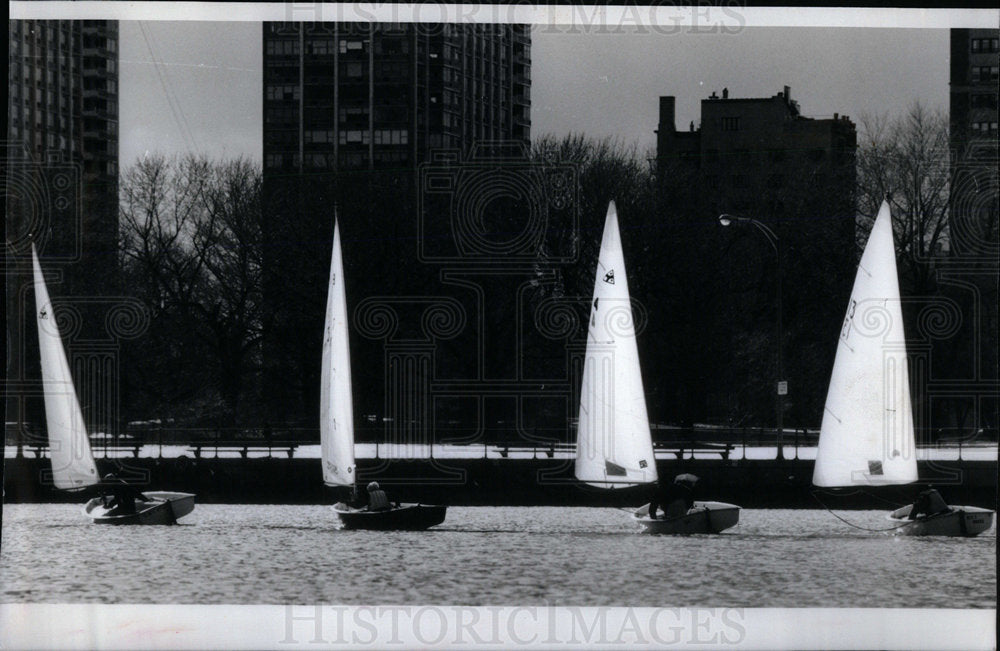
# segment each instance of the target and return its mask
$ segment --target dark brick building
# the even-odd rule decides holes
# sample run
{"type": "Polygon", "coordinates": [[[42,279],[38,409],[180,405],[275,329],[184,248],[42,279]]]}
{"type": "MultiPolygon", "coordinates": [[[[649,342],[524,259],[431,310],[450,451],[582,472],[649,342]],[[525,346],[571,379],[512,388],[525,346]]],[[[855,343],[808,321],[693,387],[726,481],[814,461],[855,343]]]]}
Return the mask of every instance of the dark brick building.
{"type": "Polygon", "coordinates": [[[806,118],[787,87],[770,97],[735,98],[725,89],[702,100],[700,121],[677,130],[674,97],[661,97],[655,165],[662,215],[676,245],[669,252],[676,276],[687,275],[677,286],[690,288],[675,309],[688,311],[675,336],[699,353],[674,362],[674,368],[701,368],[712,359],[720,366],[711,373],[691,373],[682,383],[710,415],[739,413],[758,422],[780,422],[775,404],[776,380],[788,381],[785,422],[817,422],[825,395],[825,381],[817,379],[831,367],[837,329],[843,318],[843,304],[830,298],[848,296],[856,262],[855,156],[857,131],[849,117],[836,114],[828,118],[806,118]],[[739,228],[752,222],[727,219],[730,229],[719,226],[721,213],[756,220],[757,228],[739,228]]]}
{"type": "Polygon", "coordinates": [[[853,230],[854,161],[856,144],[856,127],[847,117],[835,114],[830,120],[804,117],[797,102],[790,98],[790,90],[787,86],[780,92],[767,98],[731,98],[727,90],[702,100],[700,126],[690,125],[687,131],[678,131],[675,126],[675,98],[670,96],[660,97],[660,117],[657,132],[657,172],[662,179],[672,174],[697,172],[698,184],[716,197],[718,210],[777,216],[787,208],[789,196],[800,191],[803,182],[841,198],[838,215],[842,219],[849,215],[853,230]]]}

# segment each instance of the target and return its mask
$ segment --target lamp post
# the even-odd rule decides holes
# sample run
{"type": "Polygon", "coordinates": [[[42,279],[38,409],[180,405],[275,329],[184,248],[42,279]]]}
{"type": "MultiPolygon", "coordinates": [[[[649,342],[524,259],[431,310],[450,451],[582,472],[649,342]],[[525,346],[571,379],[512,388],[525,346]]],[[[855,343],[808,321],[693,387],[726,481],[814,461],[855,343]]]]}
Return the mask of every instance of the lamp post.
{"type": "Polygon", "coordinates": [[[750,224],[763,234],[775,252],[777,263],[776,283],[777,323],[776,355],[777,363],[776,404],[777,443],[777,459],[784,459],[783,448],[783,423],[784,397],[787,392],[787,384],[784,379],[783,360],[782,290],[782,256],[779,239],[772,229],[756,219],[726,214],[722,214],[717,218],[722,226],[729,226],[734,223],[742,225],[750,224]]]}

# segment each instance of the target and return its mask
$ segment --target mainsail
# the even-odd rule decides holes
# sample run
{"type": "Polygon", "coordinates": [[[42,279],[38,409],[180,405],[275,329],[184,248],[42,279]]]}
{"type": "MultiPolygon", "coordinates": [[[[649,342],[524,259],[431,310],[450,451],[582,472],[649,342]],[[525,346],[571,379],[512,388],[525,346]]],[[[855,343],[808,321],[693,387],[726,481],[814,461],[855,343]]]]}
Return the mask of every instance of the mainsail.
{"type": "Polygon", "coordinates": [[[888,204],[883,202],[861,258],[840,337],[826,402],[812,484],[822,487],[909,483],[917,480],[914,429],[908,381],[908,368],[890,210],[888,204]]]}
{"type": "Polygon", "coordinates": [[[627,279],[615,205],[612,201],[608,209],[598,262],[590,318],[581,390],[575,475],[579,480],[595,486],[614,488],[655,481],[657,476],[642,381],[627,279]]]}
{"type": "Polygon", "coordinates": [[[55,317],[34,244],[32,244],[35,304],[48,439],[55,487],[62,489],[79,489],[96,484],[99,480],[84,421],[55,317]]]}
{"type": "Polygon", "coordinates": [[[339,228],[335,217],[332,257],[331,262],[322,357],[320,409],[320,428],[323,477],[325,484],[333,486],[353,486],[355,481],[354,434],[347,309],[339,228]]]}

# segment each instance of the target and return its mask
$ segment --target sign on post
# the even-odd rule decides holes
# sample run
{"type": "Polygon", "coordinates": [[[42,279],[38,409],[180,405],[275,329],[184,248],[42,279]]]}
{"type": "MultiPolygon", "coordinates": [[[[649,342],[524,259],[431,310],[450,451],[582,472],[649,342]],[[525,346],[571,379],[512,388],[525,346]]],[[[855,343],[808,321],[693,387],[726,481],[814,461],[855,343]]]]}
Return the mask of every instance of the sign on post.
{"type": "Polygon", "coordinates": [[[777,395],[783,396],[788,394],[788,381],[779,381],[777,384],[777,395]]]}

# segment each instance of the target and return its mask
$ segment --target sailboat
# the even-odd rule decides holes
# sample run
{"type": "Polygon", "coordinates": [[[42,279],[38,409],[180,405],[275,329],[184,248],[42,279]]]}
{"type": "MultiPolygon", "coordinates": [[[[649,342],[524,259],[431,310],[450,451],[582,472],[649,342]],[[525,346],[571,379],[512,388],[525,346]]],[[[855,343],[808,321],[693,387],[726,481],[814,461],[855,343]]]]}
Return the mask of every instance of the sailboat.
{"type": "MultiPolygon", "coordinates": [[[[59,490],[77,491],[101,484],[93,456],[85,424],[58,328],[57,321],[44,279],[34,243],[32,243],[32,254],[36,316],[48,438],[54,483],[59,490]]],[[[97,524],[171,524],[193,510],[195,495],[175,492],[135,492],[134,509],[108,503],[105,497],[92,498],[84,507],[84,513],[97,524]]]]}
{"type": "MultiPolygon", "coordinates": [[[[813,485],[823,488],[834,488],[907,484],[918,481],[914,427],[909,389],[908,367],[890,209],[883,201],[862,255],[841,332],[827,396],[814,469],[813,485]]],[[[974,536],[992,525],[993,511],[969,506],[950,506],[946,512],[909,519],[911,504],[893,512],[887,517],[897,524],[896,533],[918,535],[974,536]]]]}
{"type": "MultiPolygon", "coordinates": [[[[354,449],[353,399],[352,395],[347,309],[339,226],[335,218],[322,356],[320,410],[320,427],[322,474],[325,485],[336,487],[354,487],[356,480],[356,469],[354,449]]],[[[372,510],[353,508],[341,501],[333,507],[345,529],[396,530],[421,530],[440,524],[445,518],[447,506],[405,503],[392,505],[389,510],[372,510]]]]}
{"type": "MultiPolygon", "coordinates": [[[[625,488],[656,482],[658,478],[647,412],[616,207],[612,200],[608,208],[596,272],[581,390],[575,469],[575,478],[589,485],[611,489],[625,488]]],[[[649,533],[674,534],[717,533],[738,523],[739,506],[718,502],[697,502],[685,515],[665,520],[649,518],[648,504],[634,511],[633,517],[649,533]]]]}

